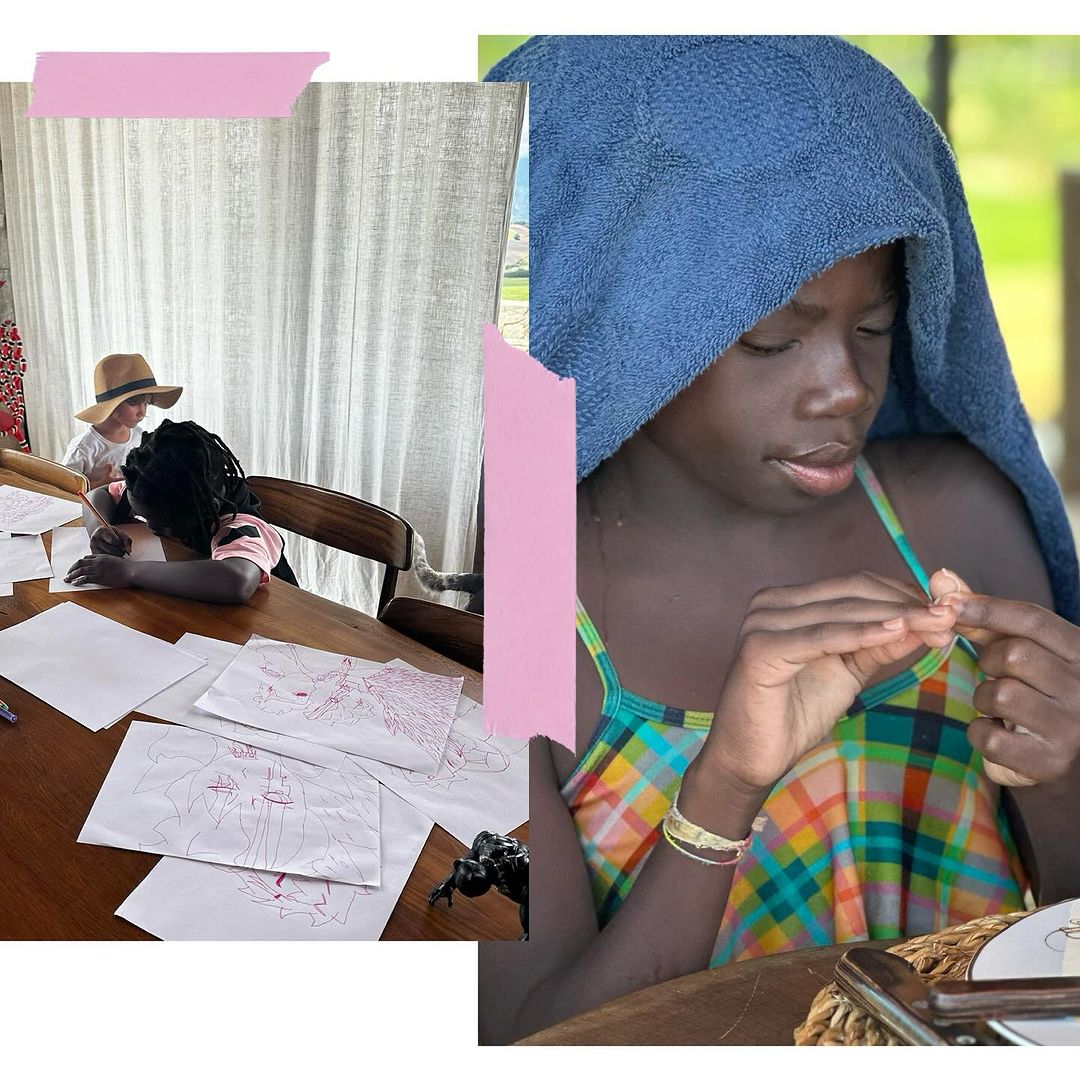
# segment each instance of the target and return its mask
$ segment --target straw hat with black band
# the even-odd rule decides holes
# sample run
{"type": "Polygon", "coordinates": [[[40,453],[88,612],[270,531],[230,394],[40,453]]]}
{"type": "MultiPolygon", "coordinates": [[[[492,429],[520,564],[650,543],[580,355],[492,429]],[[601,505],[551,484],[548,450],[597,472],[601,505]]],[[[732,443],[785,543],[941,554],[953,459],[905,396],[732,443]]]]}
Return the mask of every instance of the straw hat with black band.
{"type": "Polygon", "coordinates": [[[76,418],[92,424],[104,422],[116,407],[128,398],[145,395],[153,395],[153,405],[165,409],[171,408],[181,395],[183,388],[176,386],[162,386],[158,384],[145,358],[139,354],[111,354],[100,361],[95,367],[94,376],[95,404],[75,414],[76,418]]]}

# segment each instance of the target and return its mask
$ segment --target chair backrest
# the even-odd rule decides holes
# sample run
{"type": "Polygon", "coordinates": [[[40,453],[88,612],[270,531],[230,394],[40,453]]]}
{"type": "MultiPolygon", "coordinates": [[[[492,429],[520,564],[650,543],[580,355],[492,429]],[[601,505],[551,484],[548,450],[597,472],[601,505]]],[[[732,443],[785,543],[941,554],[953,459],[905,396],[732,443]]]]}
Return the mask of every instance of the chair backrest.
{"type": "Polygon", "coordinates": [[[304,483],[273,477],[249,476],[246,481],[261,503],[261,514],[269,523],[331,547],[382,563],[386,567],[379,602],[380,611],[394,594],[398,572],[411,568],[413,528],[406,520],[388,510],[355,497],[304,483]]]}
{"type": "Polygon", "coordinates": [[[475,671],[483,671],[483,616],[449,606],[410,597],[395,597],[380,611],[379,620],[408,637],[475,671]]]}
{"type": "Polygon", "coordinates": [[[72,494],[85,493],[89,486],[86,477],[53,461],[3,446],[0,450],[0,468],[6,469],[42,483],[46,483],[72,494]]]}

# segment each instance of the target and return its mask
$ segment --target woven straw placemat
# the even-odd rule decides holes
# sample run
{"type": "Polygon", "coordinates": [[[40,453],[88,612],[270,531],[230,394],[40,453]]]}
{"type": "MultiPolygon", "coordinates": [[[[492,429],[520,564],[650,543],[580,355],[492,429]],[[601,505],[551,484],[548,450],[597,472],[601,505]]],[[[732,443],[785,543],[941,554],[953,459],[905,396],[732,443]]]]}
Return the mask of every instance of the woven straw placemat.
{"type": "MultiPolygon", "coordinates": [[[[973,957],[987,940],[1030,912],[1023,911],[1009,914],[988,916],[930,934],[913,938],[886,950],[904,957],[930,983],[943,979],[963,978],[973,957]]],[[[828,983],[814,998],[806,1019],[794,1032],[795,1045],[901,1045],[900,1041],[875,1019],[850,1002],[833,983],[828,983]]]]}

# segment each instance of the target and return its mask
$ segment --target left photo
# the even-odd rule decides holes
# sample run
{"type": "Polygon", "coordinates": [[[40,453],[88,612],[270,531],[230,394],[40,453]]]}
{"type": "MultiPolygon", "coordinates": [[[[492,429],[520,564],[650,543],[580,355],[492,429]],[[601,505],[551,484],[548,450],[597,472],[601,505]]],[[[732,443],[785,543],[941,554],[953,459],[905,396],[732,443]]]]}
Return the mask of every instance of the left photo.
{"type": "Polygon", "coordinates": [[[501,323],[505,270],[515,268],[515,198],[526,96],[523,84],[310,83],[283,120],[26,119],[32,87],[0,83],[0,751],[3,756],[0,939],[328,940],[401,939],[517,940],[524,927],[506,867],[527,854],[528,768],[525,741],[487,735],[483,711],[483,326],[501,323]]]}

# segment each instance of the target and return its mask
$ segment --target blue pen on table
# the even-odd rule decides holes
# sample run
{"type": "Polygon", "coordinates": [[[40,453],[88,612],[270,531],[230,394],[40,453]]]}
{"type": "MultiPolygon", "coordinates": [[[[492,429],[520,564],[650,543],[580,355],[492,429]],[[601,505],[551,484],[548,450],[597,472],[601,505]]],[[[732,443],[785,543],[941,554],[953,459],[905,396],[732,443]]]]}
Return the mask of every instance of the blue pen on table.
{"type": "Polygon", "coordinates": [[[0,717],[1,717],[11,723],[16,722],[17,717],[9,708],[5,702],[0,701],[0,717]]]}

